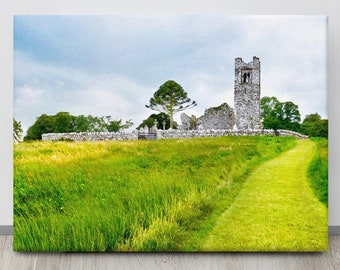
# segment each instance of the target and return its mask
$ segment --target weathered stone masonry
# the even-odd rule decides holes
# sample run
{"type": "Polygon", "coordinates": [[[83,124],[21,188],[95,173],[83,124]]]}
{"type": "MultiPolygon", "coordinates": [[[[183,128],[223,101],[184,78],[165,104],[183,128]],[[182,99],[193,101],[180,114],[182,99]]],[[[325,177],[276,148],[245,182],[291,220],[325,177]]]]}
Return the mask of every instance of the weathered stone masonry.
{"type": "Polygon", "coordinates": [[[136,130],[137,131],[127,132],[88,132],[74,133],[76,132],[68,133],[54,133],[42,134],[42,140],[45,141],[49,141],[68,140],[77,142],[84,141],[92,141],[115,140],[137,140],[138,138],[138,131],[136,130]]]}
{"type": "MultiPolygon", "coordinates": [[[[274,130],[243,130],[221,129],[216,130],[210,129],[205,130],[157,130],[157,139],[185,138],[213,137],[228,136],[293,136],[297,138],[308,138],[308,136],[302,135],[296,132],[285,130],[279,130],[275,132],[274,130]]],[[[138,131],[132,131],[131,133],[127,132],[99,132],[67,133],[51,133],[42,135],[42,141],[49,141],[68,140],[77,142],[84,141],[92,141],[115,140],[138,140],[138,131]]]]}
{"type": "Polygon", "coordinates": [[[234,110],[226,103],[224,103],[217,107],[213,107],[205,110],[204,115],[198,118],[198,129],[233,129],[235,122],[234,110]]]}
{"type": "Polygon", "coordinates": [[[235,59],[235,73],[234,96],[234,105],[236,122],[236,126],[239,130],[258,129],[262,129],[260,110],[260,97],[261,99],[260,90],[260,59],[254,56],[252,61],[246,64],[240,57],[235,59]]]}

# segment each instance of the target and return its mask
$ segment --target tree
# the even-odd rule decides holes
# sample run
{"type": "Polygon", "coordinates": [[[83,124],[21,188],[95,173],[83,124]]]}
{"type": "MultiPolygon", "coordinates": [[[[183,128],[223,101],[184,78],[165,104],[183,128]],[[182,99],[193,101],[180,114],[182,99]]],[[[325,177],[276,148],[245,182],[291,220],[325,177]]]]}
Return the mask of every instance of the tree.
{"type": "Polygon", "coordinates": [[[19,142],[21,141],[23,131],[21,123],[21,121],[16,121],[13,117],[13,137],[14,141],[19,142]]]}
{"type": "Polygon", "coordinates": [[[191,108],[197,105],[197,103],[188,98],[187,94],[184,90],[181,85],[176,82],[172,80],[168,80],[162,85],[158,89],[150,100],[149,105],[145,105],[147,108],[168,114],[170,118],[170,128],[172,129],[174,125],[173,117],[175,113],[191,108]]]}
{"type": "Polygon", "coordinates": [[[95,116],[89,115],[87,116],[88,126],[88,130],[87,128],[86,132],[102,132],[106,131],[105,126],[106,126],[102,118],[95,116]]]}
{"type": "Polygon", "coordinates": [[[317,113],[313,113],[315,114],[306,115],[306,116],[301,125],[301,132],[312,137],[321,137],[328,138],[328,120],[326,119],[321,119],[321,116],[317,113]]]}
{"type": "Polygon", "coordinates": [[[55,116],[51,116],[54,118],[54,131],[52,132],[59,133],[66,133],[74,131],[74,121],[75,117],[69,114],[71,113],[67,112],[58,112],[55,116]]]}
{"type": "Polygon", "coordinates": [[[107,117],[102,117],[101,119],[103,122],[107,131],[112,132],[118,132],[118,131],[130,128],[133,124],[132,120],[130,119],[125,121],[125,123],[122,123],[122,119],[114,120],[113,121],[111,116],[105,116],[107,117]]]}
{"type": "Polygon", "coordinates": [[[45,133],[53,133],[55,125],[54,120],[54,116],[50,116],[46,114],[43,114],[37,118],[35,122],[32,126],[28,128],[27,133],[28,134],[24,137],[24,141],[35,140],[41,140],[41,135],[45,133]]]}
{"type": "Polygon", "coordinates": [[[124,124],[122,119],[116,120],[112,120],[111,116],[101,117],[91,116],[93,115],[83,116],[85,115],[74,116],[67,112],[59,112],[55,115],[50,115],[42,114],[28,130],[24,140],[40,140],[42,134],[47,133],[57,133],[80,132],[103,132],[112,131],[116,132],[131,127],[133,124],[131,120],[126,120],[124,124]]]}
{"type": "Polygon", "coordinates": [[[89,122],[88,117],[83,115],[79,115],[74,118],[74,131],[77,132],[85,132],[89,130],[89,126],[90,126],[89,122]]]}
{"type": "MultiPolygon", "coordinates": [[[[155,119],[157,122],[157,129],[163,129],[163,121],[165,124],[165,129],[169,129],[170,127],[170,119],[169,115],[166,114],[162,112],[158,114],[152,114],[140,124],[137,128],[138,129],[144,128],[146,126],[150,129],[153,125],[154,127],[155,119]]],[[[173,124],[173,128],[176,129],[177,129],[177,124],[174,120],[173,124]]]]}
{"type": "Polygon", "coordinates": [[[275,129],[273,130],[281,129],[285,129],[295,131],[300,131],[300,123],[301,119],[299,110],[297,105],[290,101],[285,102],[281,102],[275,97],[263,97],[261,100],[261,115],[263,119],[263,127],[266,129],[275,129]]]}
{"type": "Polygon", "coordinates": [[[261,115],[263,119],[264,119],[271,114],[271,113],[274,109],[277,103],[279,103],[278,99],[275,97],[270,97],[266,96],[260,99],[261,106],[261,115]]]}

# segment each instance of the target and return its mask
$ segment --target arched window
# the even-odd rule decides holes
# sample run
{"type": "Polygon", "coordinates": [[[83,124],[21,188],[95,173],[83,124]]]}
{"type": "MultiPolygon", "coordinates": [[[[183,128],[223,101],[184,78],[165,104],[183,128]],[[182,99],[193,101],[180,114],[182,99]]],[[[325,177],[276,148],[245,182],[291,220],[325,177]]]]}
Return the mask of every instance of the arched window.
{"type": "Polygon", "coordinates": [[[241,82],[244,83],[249,83],[251,80],[251,72],[247,71],[243,73],[242,72],[241,82]]]}
{"type": "Polygon", "coordinates": [[[243,76],[243,83],[246,83],[247,81],[247,73],[244,73],[243,76]]]}

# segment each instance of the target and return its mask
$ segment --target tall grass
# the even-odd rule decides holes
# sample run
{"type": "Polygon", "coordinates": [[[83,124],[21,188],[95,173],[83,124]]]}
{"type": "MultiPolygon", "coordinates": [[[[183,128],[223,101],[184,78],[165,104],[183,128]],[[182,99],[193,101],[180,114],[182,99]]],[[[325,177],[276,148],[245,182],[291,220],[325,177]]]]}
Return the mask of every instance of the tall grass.
{"type": "Polygon", "coordinates": [[[245,176],[259,164],[294,146],[296,142],[293,138],[259,137],[221,137],[219,138],[185,139],[154,141],[131,141],[85,142],[81,143],[63,142],[45,142],[23,143],[14,146],[14,250],[19,251],[173,251],[195,250],[217,218],[231,203],[241,189],[245,176]]]}
{"type": "Polygon", "coordinates": [[[316,142],[317,146],[317,153],[313,159],[308,169],[308,176],[310,184],[313,189],[315,194],[319,200],[321,202],[328,207],[328,140],[323,138],[313,138],[312,140],[316,142]]]}

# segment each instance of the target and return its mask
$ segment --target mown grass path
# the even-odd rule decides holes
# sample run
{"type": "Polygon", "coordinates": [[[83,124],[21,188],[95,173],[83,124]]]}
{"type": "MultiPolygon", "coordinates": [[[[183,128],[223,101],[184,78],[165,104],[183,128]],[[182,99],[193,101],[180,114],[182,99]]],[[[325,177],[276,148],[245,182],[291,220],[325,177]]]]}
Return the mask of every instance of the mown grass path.
{"type": "Polygon", "coordinates": [[[308,166],[316,151],[314,143],[310,140],[299,140],[296,147],[261,165],[250,175],[239,195],[218,221],[202,246],[201,250],[228,251],[325,251],[328,247],[328,229],[327,208],[318,201],[309,185],[306,175],[308,166]]]}

